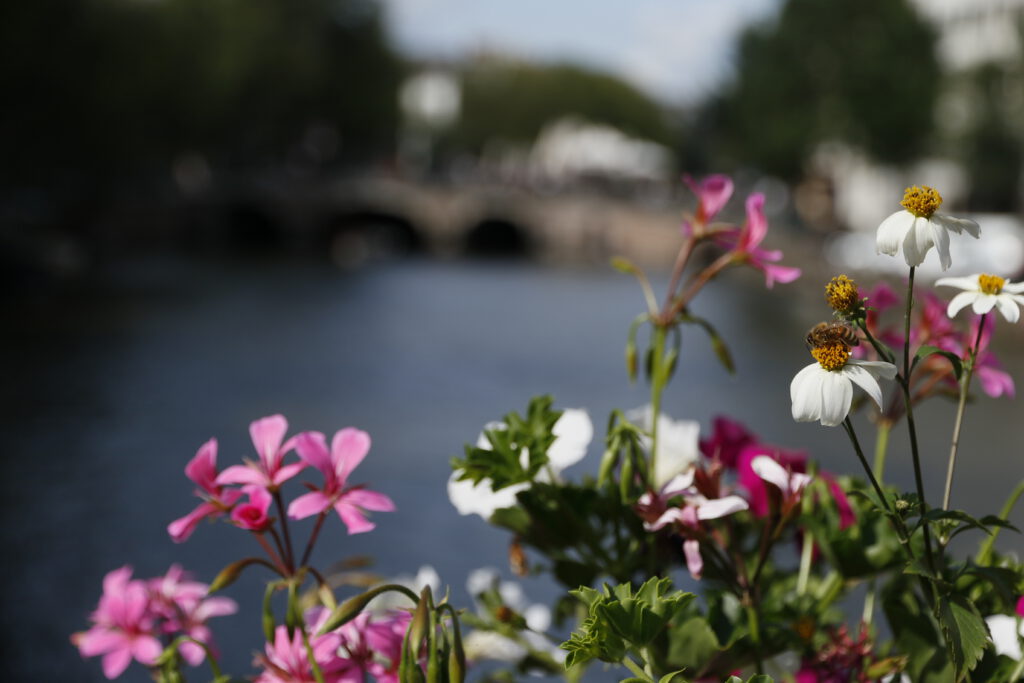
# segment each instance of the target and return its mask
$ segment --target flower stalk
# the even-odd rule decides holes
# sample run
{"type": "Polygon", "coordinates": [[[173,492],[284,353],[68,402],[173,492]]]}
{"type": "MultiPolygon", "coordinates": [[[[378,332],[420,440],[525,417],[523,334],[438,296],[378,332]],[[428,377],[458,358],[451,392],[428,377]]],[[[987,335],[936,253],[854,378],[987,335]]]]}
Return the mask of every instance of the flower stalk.
{"type": "Polygon", "coordinates": [[[962,423],[967,399],[984,328],[987,321],[987,314],[982,314],[979,323],[975,342],[969,353],[969,360],[960,381],[958,406],[953,431],[943,499],[943,509],[949,509],[952,485],[962,423]]]}

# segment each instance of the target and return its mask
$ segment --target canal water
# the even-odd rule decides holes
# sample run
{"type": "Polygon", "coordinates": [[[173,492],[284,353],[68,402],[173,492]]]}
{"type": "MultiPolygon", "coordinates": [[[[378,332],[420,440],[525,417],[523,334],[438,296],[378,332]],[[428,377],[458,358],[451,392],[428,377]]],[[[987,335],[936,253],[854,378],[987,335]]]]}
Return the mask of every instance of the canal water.
{"type": "MultiPolygon", "coordinates": [[[[645,386],[629,386],[622,364],[625,329],[644,303],[633,279],[604,267],[557,268],[534,263],[403,260],[348,272],[309,263],[213,262],[168,259],[118,266],[69,292],[17,300],[5,339],[3,398],[4,474],[2,478],[3,618],[6,680],[103,681],[98,660],[83,661],[68,641],[69,633],[85,628],[106,571],[130,563],[139,577],[156,576],[177,561],[207,582],[227,563],[260,550],[246,533],[221,525],[204,525],[182,546],[170,542],[165,525],[190,510],[196,502],[182,468],[204,440],[219,438],[221,468],[252,455],[246,425],[258,417],[282,412],[295,430],[359,427],[373,435],[372,452],[351,477],[393,497],[398,511],[374,515],[375,532],[349,537],[335,518],[325,526],[315,560],[323,566],[350,556],[372,555],[382,576],[413,572],[431,564],[465,605],[465,576],[481,565],[505,568],[508,536],[473,517],[459,517],[444,493],[451,458],[489,421],[525,406],[531,396],[550,392],[560,407],[587,407],[599,432],[611,408],[635,408],[647,402],[645,386]]],[[[765,289],[756,273],[736,272],[715,283],[697,300],[695,311],[715,323],[731,345],[740,372],[733,378],[718,365],[701,331],[686,330],[680,370],[664,400],[667,413],[703,422],[723,413],[745,422],[766,441],[808,450],[833,472],[857,472],[842,431],[791,422],[788,381],[808,360],[802,339],[805,329],[825,315],[818,282],[765,289]]],[[[964,431],[956,504],[978,514],[996,511],[1024,470],[1020,402],[980,398],[964,431]]],[[[261,646],[258,606],[264,577],[258,567],[226,592],[244,606],[240,614],[212,621],[229,672],[248,674],[253,651],[261,646]]],[[[936,401],[919,415],[926,452],[926,485],[939,496],[953,405],[936,401]]],[[[896,434],[887,478],[912,487],[904,439],[896,434]]],[[[528,597],[549,602],[556,588],[543,578],[523,582],[528,597]]],[[[594,443],[587,459],[566,474],[595,473],[601,444],[594,443]]],[[[1024,381],[1021,353],[1010,363],[1019,383],[1024,381]]],[[[1020,547],[1020,537],[1003,536],[1004,548],[1020,547]]],[[[124,680],[148,680],[137,665],[124,680]]]]}

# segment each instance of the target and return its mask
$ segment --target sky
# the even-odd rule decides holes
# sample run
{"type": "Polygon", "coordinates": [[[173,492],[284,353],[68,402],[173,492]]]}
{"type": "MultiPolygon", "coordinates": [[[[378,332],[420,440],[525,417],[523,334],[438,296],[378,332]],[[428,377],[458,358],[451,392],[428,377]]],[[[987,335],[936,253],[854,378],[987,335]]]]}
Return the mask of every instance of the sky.
{"type": "Polygon", "coordinates": [[[391,32],[400,50],[413,57],[451,59],[479,50],[497,51],[532,60],[569,61],[609,71],[624,77],[665,102],[683,104],[696,102],[719,86],[731,74],[731,59],[739,33],[746,25],[773,17],[781,0],[384,0],[391,32]]]}

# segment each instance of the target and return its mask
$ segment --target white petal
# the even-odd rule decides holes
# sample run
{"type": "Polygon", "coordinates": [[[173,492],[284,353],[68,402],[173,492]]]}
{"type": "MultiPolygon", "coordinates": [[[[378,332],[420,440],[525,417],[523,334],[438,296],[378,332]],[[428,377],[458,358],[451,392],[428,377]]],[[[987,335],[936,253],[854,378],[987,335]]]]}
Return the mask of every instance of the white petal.
{"type": "Polygon", "coordinates": [[[980,238],[980,227],[975,221],[968,219],[958,218],[946,215],[936,214],[932,216],[931,221],[937,223],[943,227],[956,233],[960,234],[962,230],[965,231],[974,238],[980,238]]]}
{"type": "Polygon", "coordinates": [[[936,280],[935,286],[949,286],[968,291],[977,291],[979,288],[979,275],[974,275],[958,277],[946,277],[936,280]]]}
{"type": "MultiPolygon", "coordinates": [[[[985,619],[997,654],[1006,656],[1019,661],[1022,656],[1018,635],[1017,618],[1007,615],[993,615],[985,619]]],[[[1024,624],[1022,624],[1020,633],[1024,634],[1024,624]]]]}
{"type": "Polygon", "coordinates": [[[551,467],[556,471],[560,471],[581,460],[586,454],[587,449],[593,437],[593,425],[586,411],[579,409],[566,409],[552,428],[552,432],[556,438],[549,448],[547,453],[551,467]]]}
{"type": "Polygon", "coordinates": [[[973,312],[979,315],[987,313],[995,306],[997,299],[994,295],[982,293],[978,293],[972,303],[972,308],[973,312]]]}
{"type": "Polygon", "coordinates": [[[523,616],[529,628],[535,631],[544,632],[550,628],[552,619],[551,610],[546,605],[540,604],[532,604],[523,611],[523,616]]]}
{"type": "Polygon", "coordinates": [[[906,234],[902,244],[904,257],[908,266],[915,267],[922,263],[929,249],[934,245],[932,232],[928,220],[915,217],[911,227],[906,234]]]}
{"type": "Polygon", "coordinates": [[[746,500],[738,496],[733,495],[715,499],[709,500],[698,507],[697,514],[698,519],[703,520],[715,519],[744,510],[748,509],[749,506],[746,500]]]}
{"type": "Polygon", "coordinates": [[[876,252],[893,256],[897,253],[902,241],[913,224],[914,216],[905,210],[901,210],[891,215],[882,222],[877,230],[876,237],[876,252]]]}
{"type": "Polygon", "coordinates": [[[675,476],[666,483],[661,489],[663,497],[668,498],[681,493],[693,485],[694,477],[694,470],[691,466],[687,471],[675,476]]]}
{"type": "Polygon", "coordinates": [[[478,661],[484,659],[516,663],[528,654],[527,649],[523,646],[509,638],[493,631],[473,630],[463,638],[463,647],[466,658],[471,661],[478,661]]]}
{"type": "Polygon", "coordinates": [[[849,379],[842,372],[835,372],[825,371],[825,375],[822,380],[821,394],[821,416],[820,421],[823,426],[839,426],[848,415],[852,400],[852,385],[849,379]]]}
{"type": "Polygon", "coordinates": [[[851,359],[847,361],[847,366],[852,365],[867,369],[875,378],[881,378],[890,380],[895,378],[897,371],[896,366],[891,363],[880,361],[867,361],[855,359],[851,359]]]}
{"type": "Polygon", "coordinates": [[[859,386],[873,399],[880,409],[882,408],[882,393],[878,382],[874,375],[867,369],[856,364],[848,363],[840,372],[853,382],[859,386]]]}
{"type": "Polygon", "coordinates": [[[701,577],[703,566],[703,561],[700,553],[698,541],[692,539],[684,541],[683,545],[684,553],[688,568],[693,578],[699,580],[701,577]]]}
{"type": "Polygon", "coordinates": [[[485,479],[476,484],[469,480],[456,481],[457,474],[453,473],[448,482],[448,494],[450,500],[461,515],[477,514],[486,520],[498,509],[512,507],[517,504],[516,493],[529,487],[529,483],[520,483],[494,491],[490,480],[485,479]]]}
{"type": "Polygon", "coordinates": [[[500,573],[496,568],[490,567],[483,567],[471,571],[467,578],[466,589],[470,596],[475,599],[478,595],[492,588],[496,583],[500,577],[500,573]]]}
{"type": "Polygon", "coordinates": [[[1000,312],[1007,321],[1011,323],[1016,323],[1019,318],[1019,310],[1018,305],[1010,296],[995,296],[997,306],[1000,312]]]}
{"type": "Polygon", "coordinates": [[[943,226],[934,221],[926,221],[931,234],[931,239],[936,247],[940,260],[940,264],[943,270],[948,269],[951,264],[949,231],[943,226]]]}
{"type": "Polygon", "coordinates": [[[975,291],[965,291],[957,294],[950,302],[947,308],[947,316],[951,318],[955,317],[957,313],[965,307],[973,303],[979,294],[975,291]]]}
{"type": "Polygon", "coordinates": [[[804,489],[812,480],[812,476],[802,473],[791,473],[790,486],[791,493],[798,493],[804,489]]]}
{"type": "Polygon", "coordinates": [[[658,420],[658,445],[654,476],[655,487],[660,489],[675,476],[689,469],[698,460],[699,450],[699,422],[684,420],[675,421],[661,414],[658,420]]]}
{"type": "Polygon", "coordinates": [[[753,458],[750,463],[753,470],[759,477],[768,482],[773,484],[777,487],[784,493],[789,493],[790,476],[786,469],[769,456],[761,455],[753,458]]]}
{"type": "Polygon", "coordinates": [[[828,373],[816,362],[802,369],[792,380],[790,389],[792,408],[792,416],[795,421],[814,421],[819,419],[821,414],[821,398],[823,375],[828,373]]]}
{"type": "Polygon", "coordinates": [[[1016,283],[1008,282],[1004,282],[1002,288],[1002,292],[1007,293],[1013,294],[1017,294],[1024,293],[1024,282],[1016,283]]]}
{"type": "Polygon", "coordinates": [[[667,509],[656,521],[649,523],[645,521],[644,526],[647,531],[656,531],[671,523],[683,523],[683,509],[678,507],[667,509]]]}

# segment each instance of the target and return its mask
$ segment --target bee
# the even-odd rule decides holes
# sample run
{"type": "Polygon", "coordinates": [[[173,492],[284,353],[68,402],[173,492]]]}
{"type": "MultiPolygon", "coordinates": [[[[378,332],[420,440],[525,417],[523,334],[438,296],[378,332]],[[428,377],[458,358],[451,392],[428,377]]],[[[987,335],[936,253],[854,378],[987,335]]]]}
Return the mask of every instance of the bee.
{"type": "Polygon", "coordinates": [[[859,341],[853,328],[843,323],[837,322],[821,322],[809,330],[805,339],[809,348],[815,348],[835,343],[842,343],[848,348],[859,345],[859,341]]]}

